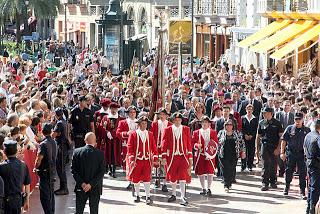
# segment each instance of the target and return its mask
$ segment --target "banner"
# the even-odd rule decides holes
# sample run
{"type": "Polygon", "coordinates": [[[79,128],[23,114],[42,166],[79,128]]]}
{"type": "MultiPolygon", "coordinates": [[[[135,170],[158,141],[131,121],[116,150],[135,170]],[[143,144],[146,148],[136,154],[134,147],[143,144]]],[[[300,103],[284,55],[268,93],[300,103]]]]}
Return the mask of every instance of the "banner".
{"type": "Polygon", "coordinates": [[[180,41],[182,44],[182,54],[191,54],[191,50],[192,30],[192,25],[191,21],[179,20],[177,21],[170,21],[169,24],[169,54],[178,54],[179,46],[180,41]]]}

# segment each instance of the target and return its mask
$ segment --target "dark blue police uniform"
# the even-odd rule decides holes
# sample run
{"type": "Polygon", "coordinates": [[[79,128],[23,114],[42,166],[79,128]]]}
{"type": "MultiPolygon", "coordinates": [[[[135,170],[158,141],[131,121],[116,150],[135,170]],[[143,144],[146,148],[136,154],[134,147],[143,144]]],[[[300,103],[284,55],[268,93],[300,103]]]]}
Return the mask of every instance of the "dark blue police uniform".
{"type": "MultiPolygon", "coordinates": [[[[40,195],[40,200],[45,214],[54,214],[55,210],[54,187],[54,182],[53,177],[55,169],[56,158],[57,152],[57,146],[55,142],[49,134],[41,143],[39,147],[38,154],[44,157],[43,158],[37,170],[40,179],[39,183],[40,195]]],[[[49,130],[49,128],[51,132],[52,126],[49,124],[44,124],[43,130],[49,130]]]]}
{"type": "Polygon", "coordinates": [[[292,180],[294,171],[296,166],[298,167],[299,179],[300,192],[303,196],[305,195],[306,181],[306,167],[303,146],[305,137],[310,131],[311,130],[307,127],[303,126],[301,128],[297,128],[295,124],[293,125],[289,125],[286,129],[283,135],[283,140],[287,142],[286,147],[286,163],[285,176],[286,186],[285,193],[287,194],[288,191],[292,180]]]}
{"type": "MultiPolygon", "coordinates": [[[[274,153],[277,148],[279,144],[280,137],[279,135],[284,132],[282,126],[279,121],[274,118],[270,120],[263,119],[259,123],[258,129],[258,133],[261,138],[261,157],[263,161],[262,174],[262,183],[263,185],[261,189],[263,192],[269,188],[269,184],[271,184],[271,187],[276,188],[276,184],[277,178],[276,174],[277,162],[277,158],[274,153]]],[[[266,107],[262,112],[268,112],[272,113],[273,109],[266,107]]]]}
{"type": "MultiPolygon", "coordinates": [[[[22,205],[22,185],[29,185],[31,182],[30,176],[27,165],[19,160],[14,156],[10,156],[7,160],[0,164],[0,176],[2,177],[4,184],[4,214],[20,214],[22,205]]],[[[11,140],[7,142],[4,142],[4,147],[12,147],[17,148],[17,143],[11,140]]]]}
{"type": "Polygon", "coordinates": [[[59,134],[57,136],[55,139],[57,143],[58,148],[56,164],[56,168],[57,172],[60,182],[60,186],[59,190],[55,192],[55,194],[60,195],[61,193],[65,193],[66,194],[68,192],[67,183],[66,169],[65,167],[68,154],[68,147],[69,145],[67,133],[67,123],[63,118],[63,110],[62,108],[58,108],[55,110],[56,116],[60,117],[60,118],[57,122],[53,131],[59,134]]]}
{"type": "MultiPolygon", "coordinates": [[[[305,153],[307,160],[306,162],[309,179],[308,205],[307,209],[307,213],[315,213],[315,207],[319,199],[320,193],[320,127],[319,129],[311,132],[305,137],[304,147],[305,153]]],[[[320,126],[320,120],[319,118],[316,122],[316,128],[320,126]]]]}

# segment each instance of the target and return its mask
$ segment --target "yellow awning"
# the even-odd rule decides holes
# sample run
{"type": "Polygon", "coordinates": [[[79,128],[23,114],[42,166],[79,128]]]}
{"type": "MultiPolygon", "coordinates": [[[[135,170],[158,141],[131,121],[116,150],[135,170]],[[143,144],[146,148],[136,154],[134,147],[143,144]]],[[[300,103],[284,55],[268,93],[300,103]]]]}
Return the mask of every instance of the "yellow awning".
{"type": "Polygon", "coordinates": [[[272,55],[269,57],[277,60],[281,59],[296,49],[305,44],[309,41],[314,39],[315,38],[319,37],[320,33],[320,24],[318,24],[300,36],[288,43],[283,47],[272,54],[272,55]]]}
{"type": "Polygon", "coordinates": [[[262,29],[255,33],[243,40],[237,45],[240,47],[245,48],[250,46],[267,37],[271,35],[289,25],[292,21],[290,20],[284,20],[280,19],[274,22],[273,22],[262,29]]]}
{"type": "Polygon", "coordinates": [[[312,27],[316,22],[312,21],[307,21],[301,20],[291,24],[287,27],[268,38],[263,40],[256,45],[251,48],[250,50],[252,51],[261,53],[265,53],[274,48],[291,40],[297,36],[298,34],[302,33],[312,27]]]}

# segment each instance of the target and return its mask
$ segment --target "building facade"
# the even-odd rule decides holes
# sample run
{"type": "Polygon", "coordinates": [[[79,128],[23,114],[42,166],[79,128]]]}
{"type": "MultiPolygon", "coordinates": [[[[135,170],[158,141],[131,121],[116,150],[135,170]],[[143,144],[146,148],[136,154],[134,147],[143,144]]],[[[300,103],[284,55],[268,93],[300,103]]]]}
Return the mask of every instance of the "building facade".
{"type": "Polygon", "coordinates": [[[102,27],[97,24],[96,21],[108,8],[109,0],[77,0],[73,1],[71,0],[61,0],[61,6],[58,10],[58,15],[55,21],[55,30],[54,35],[57,40],[62,41],[68,41],[72,40],[81,47],[84,48],[89,45],[91,48],[96,47],[101,48],[102,46],[101,39],[102,27]],[[65,32],[65,23],[67,27],[67,32],[65,32]]]}
{"type": "Polygon", "coordinates": [[[194,41],[196,45],[195,52],[194,54],[198,57],[202,57],[207,58],[211,61],[218,62],[221,56],[230,48],[231,34],[231,27],[236,25],[237,12],[236,7],[236,0],[196,0],[195,3],[194,14],[195,20],[195,30],[196,36],[194,37],[194,41]]]}
{"type": "MultiPolygon", "coordinates": [[[[234,35],[233,43],[238,47],[238,61],[242,64],[253,64],[263,69],[270,67],[276,67],[279,72],[291,72],[296,75],[299,69],[303,68],[308,62],[313,62],[313,69],[319,71],[320,65],[319,39],[320,31],[320,1],[316,0],[285,0],[281,1],[277,0],[249,0],[254,4],[255,12],[254,16],[261,16],[260,20],[260,24],[254,25],[252,35],[239,36],[236,27],[233,31],[234,35]]],[[[241,30],[242,23],[245,23],[246,27],[251,26],[252,28],[252,24],[247,17],[246,22],[242,22],[241,13],[239,15],[239,25],[241,30]]]]}

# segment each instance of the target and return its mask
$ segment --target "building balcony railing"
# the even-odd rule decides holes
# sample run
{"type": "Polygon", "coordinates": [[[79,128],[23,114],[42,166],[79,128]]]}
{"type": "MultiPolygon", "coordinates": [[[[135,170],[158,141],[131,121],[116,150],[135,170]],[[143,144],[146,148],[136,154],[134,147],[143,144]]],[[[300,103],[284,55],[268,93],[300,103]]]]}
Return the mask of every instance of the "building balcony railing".
{"type": "Polygon", "coordinates": [[[280,12],[320,12],[320,1],[318,0],[258,0],[257,3],[257,13],[263,13],[275,11],[280,12]]]}
{"type": "Polygon", "coordinates": [[[235,16],[236,14],[236,4],[235,0],[196,0],[195,3],[194,14],[200,16],[200,15],[207,16],[235,16]]]}

